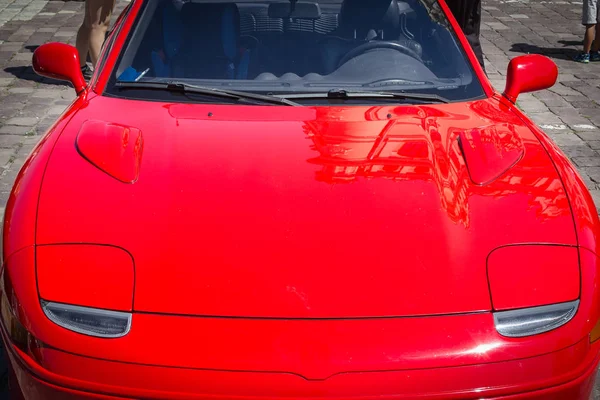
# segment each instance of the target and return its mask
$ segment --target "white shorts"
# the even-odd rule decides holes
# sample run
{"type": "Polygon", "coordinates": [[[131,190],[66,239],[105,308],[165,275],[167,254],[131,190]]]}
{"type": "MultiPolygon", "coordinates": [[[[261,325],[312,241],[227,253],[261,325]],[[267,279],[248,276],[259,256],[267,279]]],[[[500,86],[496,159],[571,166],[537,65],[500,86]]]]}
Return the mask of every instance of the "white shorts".
{"type": "Polygon", "coordinates": [[[583,0],[583,6],[582,25],[592,25],[600,22],[600,7],[598,7],[598,0],[583,0]]]}

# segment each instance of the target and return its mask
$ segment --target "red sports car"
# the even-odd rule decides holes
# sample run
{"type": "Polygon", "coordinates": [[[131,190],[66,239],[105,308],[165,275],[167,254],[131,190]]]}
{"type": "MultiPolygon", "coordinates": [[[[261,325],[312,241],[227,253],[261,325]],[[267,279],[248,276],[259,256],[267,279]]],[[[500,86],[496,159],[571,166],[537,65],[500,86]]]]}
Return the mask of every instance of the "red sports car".
{"type": "Polygon", "coordinates": [[[10,387],[16,399],[126,398],[163,399],[587,399],[591,393],[600,350],[599,221],[592,199],[568,158],[514,105],[519,94],[553,86],[558,70],[550,59],[532,54],[511,60],[504,93],[495,92],[443,0],[263,0],[213,1],[134,0],[119,18],[106,43],[94,77],[86,84],[75,48],[58,42],[39,47],[33,57],[33,67],[40,75],[70,81],[79,96],[35,148],[18,177],[5,212],[1,285],[1,332],[11,364],[10,387]]]}

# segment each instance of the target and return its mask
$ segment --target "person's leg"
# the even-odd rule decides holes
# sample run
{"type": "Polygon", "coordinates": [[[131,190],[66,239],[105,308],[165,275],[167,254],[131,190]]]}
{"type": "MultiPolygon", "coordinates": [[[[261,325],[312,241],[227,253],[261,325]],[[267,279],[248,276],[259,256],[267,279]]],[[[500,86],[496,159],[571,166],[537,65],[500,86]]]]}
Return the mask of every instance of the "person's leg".
{"type": "Polygon", "coordinates": [[[592,24],[586,24],[586,28],[584,37],[583,48],[583,52],[579,53],[574,59],[575,61],[584,63],[588,63],[590,60],[590,53],[596,30],[596,25],[592,24]]]}
{"type": "Polygon", "coordinates": [[[591,46],[590,55],[590,61],[599,62],[600,60],[600,8],[598,8],[597,11],[597,22],[595,28],[595,37],[591,46]]]}
{"type": "Polygon", "coordinates": [[[587,26],[586,24],[586,29],[584,38],[583,49],[584,53],[589,53],[592,47],[592,43],[593,43],[596,32],[596,25],[594,24],[588,24],[587,26]]]}
{"type": "Polygon", "coordinates": [[[596,23],[595,36],[591,49],[591,51],[596,52],[600,51],[600,7],[596,2],[596,12],[597,14],[596,19],[596,23]]]}
{"type": "Polygon", "coordinates": [[[90,5],[90,24],[89,53],[93,65],[96,66],[105,37],[110,22],[110,18],[114,7],[115,1],[113,0],[86,0],[90,5]]]}
{"type": "Polygon", "coordinates": [[[76,42],[76,47],[78,51],[80,62],[80,67],[85,67],[89,48],[90,30],[91,22],[90,24],[89,1],[85,2],[84,18],[83,22],[79,29],[77,33],[76,42]]]}
{"type": "Polygon", "coordinates": [[[597,0],[584,0],[583,4],[582,23],[586,28],[584,36],[583,51],[575,57],[575,61],[586,63],[590,62],[590,53],[596,30],[596,24],[598,12],[597,5],[597,0]]]}

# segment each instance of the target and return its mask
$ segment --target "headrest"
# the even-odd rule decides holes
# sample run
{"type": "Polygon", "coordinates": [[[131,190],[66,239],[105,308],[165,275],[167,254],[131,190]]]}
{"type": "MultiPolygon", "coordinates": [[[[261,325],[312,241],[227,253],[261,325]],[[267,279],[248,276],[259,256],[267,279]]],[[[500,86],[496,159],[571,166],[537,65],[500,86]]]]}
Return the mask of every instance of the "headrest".
{"type": "Polygon", "coordinates": [[[391,35],[399,29],[400,21],[400,10],[397,0],[369,0],[368,2],[364,0],[344,0],[340,13],[340,25],[344,32],[351,32],[355,30],[359,32],[365,32],[372,29],[377,31],[381,30],[388,31],[391,35]]]}
{"type": "Polygon", "coordinates": [[[235,3],[198,3],[188,2],[183,5],[181,12],[185,39],[202,47],[205,54],[220,54],[224,55],[231,60],[235,59],[238,49],[238,42],[240,35],[240,16],[238,8],[235,3]]]}

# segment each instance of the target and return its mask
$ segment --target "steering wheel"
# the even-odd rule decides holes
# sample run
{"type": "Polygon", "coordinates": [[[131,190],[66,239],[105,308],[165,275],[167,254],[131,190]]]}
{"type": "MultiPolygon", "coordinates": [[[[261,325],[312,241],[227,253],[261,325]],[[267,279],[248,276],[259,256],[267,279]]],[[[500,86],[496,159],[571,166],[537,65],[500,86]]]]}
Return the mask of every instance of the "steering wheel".
{"type": "Polygon", "coordinates": [[[376,49],[392,49],[403,53],[407,55],[420,61],[422,61],[421,57],[412,49],[404,45],[397,42],[387,41],[370,41],[359,46],[351,50],[343,56],[341,60],[339,61],[336,69],[338,68],[350,60],[365,52],[376,49]]]}

